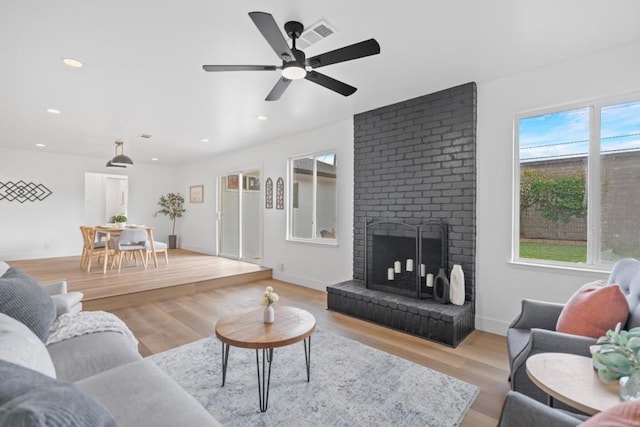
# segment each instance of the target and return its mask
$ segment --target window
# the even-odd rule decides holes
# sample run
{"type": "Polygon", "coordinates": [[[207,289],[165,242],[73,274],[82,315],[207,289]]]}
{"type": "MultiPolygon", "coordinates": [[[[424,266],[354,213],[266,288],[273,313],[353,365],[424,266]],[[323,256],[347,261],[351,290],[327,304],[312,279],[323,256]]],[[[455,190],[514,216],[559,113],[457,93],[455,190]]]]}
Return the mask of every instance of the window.
{"type": "Polygon", "coordinates": [[[289,222],[288,239],[297,240],[324,243],[334,243],[337,238],[337,170],[336,155],[332,152],[289,159],[289,168],[290,173],[288,215],[289,222]]]}
{"type": "Polygon", "coordinates": [[[552,264],[576,264],[598,266],[612,263],[623,257],[640,257],[640,177],[640,100],[632,100],[583,104],[570,109],[524,115],[516,117],[517,179],[514,255],[515,260],[536,260],[552,264]]]}

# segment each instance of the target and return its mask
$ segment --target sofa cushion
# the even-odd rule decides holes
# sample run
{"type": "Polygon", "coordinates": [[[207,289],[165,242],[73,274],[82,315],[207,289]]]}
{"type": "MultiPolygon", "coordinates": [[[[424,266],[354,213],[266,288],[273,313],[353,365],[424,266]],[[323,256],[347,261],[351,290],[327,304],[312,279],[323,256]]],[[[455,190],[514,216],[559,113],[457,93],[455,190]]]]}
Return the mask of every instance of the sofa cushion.
{"type": "Polygon", "coordinates": [[[140,360],[141,356],[132,346],[128,338],[119,332],[100,332],[87,334],[64,340],[55,344],[51,344],[47,347],[54,364],[58,379],[73,382],[130,362],[140,360]]]}
{"type": "Polygon", "coordinates": [[[629,309],[627,301],[620,287],[615,284],[602,287],[587,287],[576,293],[567,303],[560,314],[556,327],[558,332],[597,338],[604,335],[608,329],[614,329],[619,322],[625,324],[629,314],[629,309]]]}
{"type": "Polygon", "coordinates": [[[49,329],[55,318],[56,312],[55,304],[51,298],[37,281],[21,270],[11,267],[0,279],[0,312],[8,315],[18,320],[27,326],[44,342],[48,336],[49,329]]]}
{"type": "Polygon", "coordinates": [[[116,423],[107,409],[94,398],[82,392],[74,385],[62,382],[16,364],[0,360],[0,421],[0,425],[4,426],[55,427],[77,427],[96,426],[115,427],[116,423]]]}
{"type": "Polygon", "coordinates": [[[142,360],[137,362],[124,365],[98,374],[75,383],[80,389],[98,399],[109,409],[120,427],[133,426],[137,427],[190,426],[216,426],[220,425],[204,408],[195,398],[191,396],[150,360],[142,360]]]}
{"type": "Polygon", "coordinates": [[[54,365],[44,344],[30,329],[20,322],[13,318],[4,314],[0,313],[0,359],[29,368],[54,378],[56,377],[54,365]]]}

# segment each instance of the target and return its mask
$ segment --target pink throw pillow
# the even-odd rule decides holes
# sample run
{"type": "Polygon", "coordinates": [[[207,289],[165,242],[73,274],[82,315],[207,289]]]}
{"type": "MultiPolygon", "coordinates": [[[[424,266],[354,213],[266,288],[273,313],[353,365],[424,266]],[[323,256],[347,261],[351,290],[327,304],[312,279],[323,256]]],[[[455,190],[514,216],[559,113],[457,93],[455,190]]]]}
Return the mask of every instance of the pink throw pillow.
{"type": "Polygon", "coordinates": [[[640,426],[640,401],[630,401],[615,406],[590,418],[580,426],[587,427],[600,427],[604,426],[609,427],[636,427],[640,426]]]}
{"type": "Polygon", "coordinates": [[[624,326],[630,313],[627,301],[621,289],[616,285],[609,285],[599,288],[584,288],[572,296],[563,309],[558,319],[555,331],[576,335],[598,338],[604,335],[610,329],[614,329],[619,321],[624,326]]]}

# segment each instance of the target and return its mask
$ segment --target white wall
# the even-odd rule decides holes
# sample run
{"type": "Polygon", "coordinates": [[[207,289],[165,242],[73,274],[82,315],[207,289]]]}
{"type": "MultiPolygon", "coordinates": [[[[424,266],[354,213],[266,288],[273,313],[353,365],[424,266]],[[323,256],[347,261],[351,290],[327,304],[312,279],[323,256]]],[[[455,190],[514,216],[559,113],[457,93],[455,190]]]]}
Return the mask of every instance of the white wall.
{"type": "MultiPolygon", "coordinates": [[[[287,162],[290,157],[322,151],[335,150],[338,160],[338,226],[339,230],[338,247],[286,241],[286,210],[275,210],[275,199],[273,209],[263,209],[263,258],[262,265],[273,268],[275,278],[324,290],[326,285],[350,279],[352,275],[353,239],[353,123],[351,119],[320,128],[262,143],[245,150],[220,155],[183,166],[184,186],[205,184],[205,202],[201,204],[187,204],[187,213],[182,220],[182,247],[196,251],[214,254],[216,249],[216,180],[218,176],[234,170],[261,169],[263,182],[270,176],[275,186],[278,176],[286,180],[287,172],[287,162]],[[275,269],[279,262],[284,264],[283,272],[275,269]]],[[[261,203],[264,207],[264,194],[261,203]]]]}
{"type": "Polygon", "coordinates": [[[129,175],[129,194],[128,213],[132,223],[156,226],[154,233],[155,240],[165,241],[170,229],[170,221],[164,217],[153,218],[159,196],[172,191],[183,191],[175,179],[177,170],[169,167],[139,164],[122,171],[104,167],[106,159],[50,154],[45,152],[0,149],[0,182],[21,180],[45,185],[53,194],[41,201],[19,203],[15,201],[0,200],[0,260],[14,260],[79,255],[83,246],[79,226],[84,224],[84,194],[85,172],[129,175]]]}
{"type": "Polygon", "coordinates": [[[516,113],[528,110],[564,104],[587,99],[619,95],[640,90],[640,42],[572,61],[513,76],[478,84],[477,165],[477,281],[476,328],[503,334],[520,309],[521,299],[526,298],[563,302],[582,284],[593,279],[606,278],[606,274],[520,266],[509,263],[512,229],[513,120],[516,113]]]}

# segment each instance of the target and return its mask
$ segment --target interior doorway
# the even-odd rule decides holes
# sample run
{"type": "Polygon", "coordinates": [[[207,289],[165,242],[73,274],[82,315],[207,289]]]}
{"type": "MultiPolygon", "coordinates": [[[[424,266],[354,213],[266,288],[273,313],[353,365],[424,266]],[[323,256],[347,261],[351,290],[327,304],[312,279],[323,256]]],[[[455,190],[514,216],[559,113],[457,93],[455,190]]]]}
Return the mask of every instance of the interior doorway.
{"type": "Polygon", "coordinates": [[[230,173],[219,178],[219,207],[218,216],[219,255],[258,264],[261,262],[262,241],[261,174],[258,169],[230,173]]]}
{"type": "Polygon", "coordinates": [[[128,176],[93,173],[85,173],[85,224],[93,226],[112,222],[113,216],[120,214],[127,215],[128,196],[128,176]]]}

